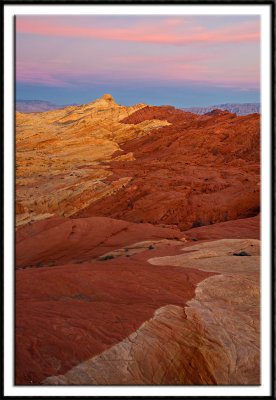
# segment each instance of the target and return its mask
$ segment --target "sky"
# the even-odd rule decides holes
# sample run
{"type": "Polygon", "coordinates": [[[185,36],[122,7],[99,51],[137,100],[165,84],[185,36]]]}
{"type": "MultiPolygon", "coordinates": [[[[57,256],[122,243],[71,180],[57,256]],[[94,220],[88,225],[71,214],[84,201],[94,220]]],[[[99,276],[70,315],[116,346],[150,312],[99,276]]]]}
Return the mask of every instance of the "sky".
{"type": "Polygon", "coordinates": [[[201,106],[224,103],[259,102],[260,92],[260,21],[258,16],[209,16],[205,15],[153,16],[78,15],[74,16],[25,16],[16,16],[16,100],[46,100],[58,104],[77,104],[90,102],[106,93],[110,93],[119,104],[130,105],[141,102],[156,105],[169,104],[178,107],[201,106]]]}

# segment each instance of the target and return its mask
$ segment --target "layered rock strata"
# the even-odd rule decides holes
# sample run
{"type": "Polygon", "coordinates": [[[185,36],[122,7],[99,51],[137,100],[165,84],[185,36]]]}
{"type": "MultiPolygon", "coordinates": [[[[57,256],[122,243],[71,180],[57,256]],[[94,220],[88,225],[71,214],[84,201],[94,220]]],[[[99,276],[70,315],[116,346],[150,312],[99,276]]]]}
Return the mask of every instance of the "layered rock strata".
{"type": "Polygon", "coordinates": [[[146,105],[141,104],[131,107],[118,106],[110,95],[106,95],[94,102],[81,106],[72,106],[59,110],[30,114],[16,113],[16,220],[17,226],[36,220],[44,219],[52,215],[69,216],[91,204],[92,202],[109,195],[121,189],[130,181],[131,177],[126,176],[112,182],[106,182],[105,178],[111,174],[108,163],[112,158],[113,153],[117,152],[116,160],[133,160],[132,153],[124,154],[120,157],[122,142],[147,134],[150,130],[169,124],[165,121],[145,121],[135,126],[121,123],[120,120],[146,105]]]}
{"type": "Polygon", "coordinates": [[[81,217],[104,216],[136,222],[171,225],[184,229],[230,220],[254,216],[260,211],[259,163],[260,159],[259,148],[260,116],[256,114],[239,117],[226,111],[200,116],[170,107],[150,107],[142,104],[131,107],[124,107],[116,104],[109,94],[100,99],[83,106],[74,106],[48,112],[27,114],[17,113],[16,154],[16,197],[17,227],[33,221],[47,218],[52,215],[81,217]]]}
{"type": "Polygon", "coordinates": [[[133,162],[119,161],[110,164],[111,173],[106,180],[112,182],[125,177],[132,177],[125,188],[84,208],[74,215],[81,217],[101,215],[137,222],[148,222],[154,224],[174,225],[183,230],[191,228],[239,218],[252,217],[260,212],[259,166],[260,162],[259,144],[260,118],[258,114],[240,117],[227,112],[206,116],[199,116],[169,107],[143,107],[122,121],[137,127],[141,122],[155,119],[168,121],[170,125],[157,129],[150,134],[143,137],[128,141],[121,147],[127,155],[130,151],[134,156],[133,162]]]}

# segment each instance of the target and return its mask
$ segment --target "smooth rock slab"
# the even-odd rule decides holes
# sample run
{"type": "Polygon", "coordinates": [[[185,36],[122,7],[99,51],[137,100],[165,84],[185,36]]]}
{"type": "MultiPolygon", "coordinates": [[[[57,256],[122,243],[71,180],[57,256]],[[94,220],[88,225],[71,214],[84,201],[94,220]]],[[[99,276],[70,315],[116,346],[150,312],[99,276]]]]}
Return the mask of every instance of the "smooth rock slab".
{"type": "Polygon", "coordinates": [[[218,384],[222,385],[241,384],[259,385],[260,381],[259,304],[259,240],[220,240],[189,247],[189,251],[195,251],[178,256],[154,258],[149,260],[152,264],[185,266],[192,261],[192,266],[207,271],[220,271],[220,275],[212,276],[198,284],[195,297],[187,303],[187,307],[168,305],[158,309],[152,318],[141,325],[139,329],[121,342],[98,356],[78,365],[63,375],[47,378],[43,383],[48,385],[67,384],[196,384],[218,384]],[[237,249],[246,249],[251,246],[252,257],[233,257],[232,252],[237,249]]]}

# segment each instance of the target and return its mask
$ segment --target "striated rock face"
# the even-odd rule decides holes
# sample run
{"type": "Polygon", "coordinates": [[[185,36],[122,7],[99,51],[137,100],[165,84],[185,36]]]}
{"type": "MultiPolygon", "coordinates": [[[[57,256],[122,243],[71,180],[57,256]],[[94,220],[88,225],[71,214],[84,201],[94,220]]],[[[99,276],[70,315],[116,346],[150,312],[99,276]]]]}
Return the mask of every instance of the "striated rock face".
{"type": "Polygon", "coordinates": [[[143,104],[130,107],[117,106],[111,95],[105,95],[100,99],[83,106],[71,107],[44,113],[28,114],[17,113],[16,159],[17,167],[17,181],[16,190],[17,202],[23,206],[18,208],[17,221],[18,226],[33,220],[43,219],[55,214],[62,216],[104,216],[136,222],[146,222],[158,224],[176,225],[182,229],[256,215],[259,211],[259,114],[241,117],[225,112],[201,116],[168,107],[150,107],[143,104]]]}
{"type": "Polygon", "coordinates": [[[259,145],[260,117],[256,114],[240,118],[225,111],[205,116],[199,116],[169,107],[144,107],[122,121],[137,127],[143,121],[165,119],[171,124],[154,131],[149,135],[126,142],[122,147],[126,154],[131,152],[135,159],[131,162],[117,162],[110,165],[112,173],[106,180],[112,182],[127,176],[132,177],[125,189],[103,198],[78,212],[76,216],[86,217],[93,215],[103,215],[136,222],[160,223],[178,226],[181,230],[239,218],[254,216],[259,212],[260,203],[259,170],[259,145]]]}
{"type": "Polygon", "coordinates": [[[186,307],[171,305],[159,308],[151,319],[146,322],[135,332],[126,339],[97,356],[76,366],[64,375],[47,378],[43,384],[210,384],[260,384],[259,354],[259,240],[226,239],[192,246],[182,255],[149,259],[150,263],[156,265],[172,265],[184,268],[196,268],[200,270],[218,272],[219,274],[208,278],[198,284],[195,297],[187,303],[186,307]],[[233,252],[250,249],[251,257],[234,257],[233,252]]]}
{"type": "MultiPolygon", "coordinates": [[[[169,124],[167,121],[145,121],[134,127],[119,121],[146,105],[141,104],[131,107],[124,107],[116,104],[111,95],[105,95],[100,99],[83,106],[74,106],[42,113],[28,114],[16,113],[16,198],[23,208],[18,209],[16,221],[18,226],[33,220],[44,219],[54,214],[69,216],[103,197],[108,196],[124,187],[132,178],[125,176],[111,182],[105,180],[111,173],[108,163],[112,158],[113,153],[117,152],[116,160],[120,160],[121,150],[121,144],[126,141],[147,134],[151,129],[169,124]]],[[[122,160],[132,160],[134,155],[130,154],[122,154],[122,160]]]]}

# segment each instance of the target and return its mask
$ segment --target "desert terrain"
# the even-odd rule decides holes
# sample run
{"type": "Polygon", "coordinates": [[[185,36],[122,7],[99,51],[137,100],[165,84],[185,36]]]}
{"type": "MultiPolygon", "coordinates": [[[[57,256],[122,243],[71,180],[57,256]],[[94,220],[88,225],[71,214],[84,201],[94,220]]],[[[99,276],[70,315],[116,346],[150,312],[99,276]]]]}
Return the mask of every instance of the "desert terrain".
{"type": "Polygon", "coordinates": [[[260,114],[237,115],[228,111],[214,110],[201,115],[168,106],[152,106],[145,103],[127,107],[117,104],[109,93],[88,104],[34,113],[16,112],[16,262],[15,281],[16,313],[16,360],[15,383],[19,385],[107,385],[111,384],[140,385],[260,385],[260,114]]]}

